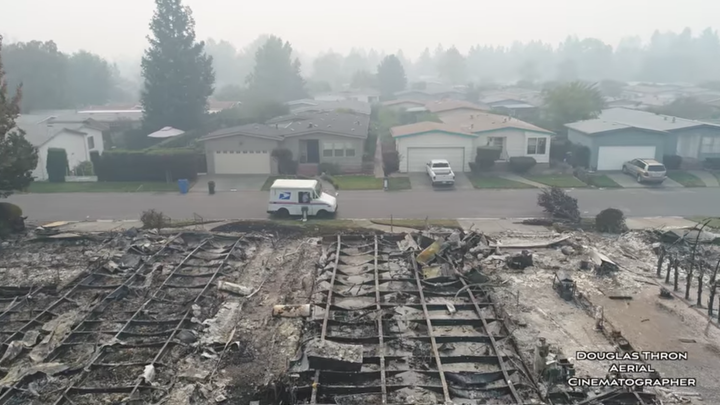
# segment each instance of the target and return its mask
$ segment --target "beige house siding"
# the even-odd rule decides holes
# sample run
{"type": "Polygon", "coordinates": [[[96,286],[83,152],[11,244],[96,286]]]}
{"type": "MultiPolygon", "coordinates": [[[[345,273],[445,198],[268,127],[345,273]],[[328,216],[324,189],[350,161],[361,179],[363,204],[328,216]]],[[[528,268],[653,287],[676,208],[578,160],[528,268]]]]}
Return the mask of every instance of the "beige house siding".
{"type": "Polygon", "coordinates": [[[474,147],[472,148],[471,161],[474,161],[476,154],[476,148],[480,146],[484,146],[488,145],[488,139],[492,137],[501,137],[505,138],[505,149],[502,158],[504,160],[509,157],[528,156],[535,158],[538,163],[549,163],[549,156],[551,135],[526,131],[519,129],[509,129],[507,130],[486,132],[478,134],[478,138],[474,141],[474,147]],[[527,152],[528,138],[545,138],[546,145],[544,154],[535,154],[529,155],[527,152]]]}
{"type": "Polygon", "coordinates": [[[305,150],[301,150],[301,144],[304,145],[305,140],[319,140],[319,157],[320,163],[330,163],[338,165],[340,169],[346,172],[360,172],[362,169],[362,158],[364,150],[364,139],[325,134],[308,134],[299,136],[286,138],[282,143],[282,147],[289,149],[293,154],[294,159],[299,159],[305,155],[305,150]],[[325,144],[340,144],[344,146],[343,150],[352,149],[355,151],[354,156],[331,157],[325,156],[323,152],[325,144]]]}
{"type": "Polygon", "coordinates": [[[408,153],[408,148],[419,147],[437,147],[442,148],[463,147],[465,150],[465,168],[453,168],[459,172],[469,171],[469,167],[468,163],[472,161],[471,156],[474,160],[474,139],[469,137],[453,135],[438,131],[434,131],[423,134],[396,138],[396,147],[400,155],[400,172],[406,173],[408,169],[408,163],[407,159],[408,153]]]}
{"type": "MultiPolygon", "coordinates": [[[[208,174],[215,174],[215,162],[214,160],[216,151],[259,151],[268,151],[268,157],[272,150],[278,147],[278,141],[268,139],[237,135],[239,136],[235,136],[205,141],[205,150],[207,161],[208,174]]],[[[277,174],[277,165],[271,157],[271,174],[277,174]]]]}

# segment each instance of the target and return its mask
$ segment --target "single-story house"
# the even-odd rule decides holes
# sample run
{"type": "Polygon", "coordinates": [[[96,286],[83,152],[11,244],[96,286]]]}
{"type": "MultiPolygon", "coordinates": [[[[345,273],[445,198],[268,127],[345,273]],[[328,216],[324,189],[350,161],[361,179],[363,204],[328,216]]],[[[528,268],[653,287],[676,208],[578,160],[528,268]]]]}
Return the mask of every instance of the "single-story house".
{"type": "Polygon", "coordinates": [[[305,99],[288,102],[286,104],[289,108],[291,113],[329,112],[341,110],[367,115],[371,115],[371,104],[363,101],[349,100],[327,101],[322,101],[305,99]]]}
{"type": "Polygon", "coordinates": [[[343,172],[361,172],[365,141],[368,135],[369,115],[339,112],[313,113],[293,114],[273,119],[264,124],[250,124],[226,128],[213,132],[199,139],[204,143],[209,174],[274,174],[278,172],[277,162],[271,156],[272,150],[281,148],[291,150],[294,159],[299,162],[303,173],[316,172],[320,163],[332,163],[337,165],[343,172]]]}
{"type": "Polygon", "coordinates": [[[599,170],[620,170],[624,162],[637,158],[652,158],[662,161],[664,155],[679,155],[686,159],[697,160],[720,157],[720,125],[626,108],[610,108],[602,111],[598,118],[567,124],[569,141],[586,146],[590,149],[590,167],[599,170]]]}
{"type": "Polygon", "coordinates": [[[367,103],[372,103],[379,102],[380,96],[380,91],[373,89],[350,89],[333,92],[330,92],[317,95],[313,98],[317,101],[359,101],[367,103]]]}
{"type": "Polygon", "coordinates": [[[399,100],[403,99],[406,100],[429,101],[435,100],[450,99],[462,100],[465,99],[465,92],[452,88],[431,88],[433,89],[417,90],[406,90],[394,93],[395,98],[399,100]]]}
{"type": "Polygon", "coordinates": [[[397,110],[407,110],[413,108],[424,108],[427,101],[412,100],[406,99],[401,99],[397,100],[392,100],[383,102],[382,105],[390,109],[397,110]]]}
{"type": "Polygon", "coordinates": [[[427,111],[436,115],[442,120],[447,117],[459,115],[467,116],[473,114],[481,113],[490,111],[486,108],[464,100],[444,99],[446,100],[430,101],[425,104],[427,111]]]}
{"type": "Polygon", "coordinates": [[[478,113],[466,117],[452,116],[445,119],[443,123],[425,122],[393,127],[391,133],[396,143],[396,147],[401,157],[400,172],[420,172],[425,170],[425,163],[432,159],[447,159],[455,171],[470,171],[469,163],[474,161],[477,147],[492,145],[501,148],[500,161],[507,161],[510,157],[529,156],[535,158],[539,165],[549,164],[550,148],[550,140],[554,134],[550,131],[535,126],[517,119],[488,113],[478,113]]]}
{"type": "Polygon", "coordinates": [[[46,167],[48,148],[61,148],[66,150],[70,171],[83,162],[90,161],[90,152],[95,151],[102,153],[104,149],[102,132],[108,128],[103,125],[90,119],[77,123],[56,123],[48,120],[36,121],[37,116],[21,115],[16,121],[17,127],[25,132],[25,138],[38,149],[38,164],[31,174],[36,180],[47,180],[48,176],[46,167]]]}

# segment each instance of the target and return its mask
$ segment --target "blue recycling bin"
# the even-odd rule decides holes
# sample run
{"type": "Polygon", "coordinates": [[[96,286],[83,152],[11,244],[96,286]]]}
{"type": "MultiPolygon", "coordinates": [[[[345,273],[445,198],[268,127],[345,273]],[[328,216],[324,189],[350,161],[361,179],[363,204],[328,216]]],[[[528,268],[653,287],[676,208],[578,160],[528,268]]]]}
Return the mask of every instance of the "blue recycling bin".
{"type": "Polygon", "coordinates": [[[178,186],[181,194],[187,194],[189,190],[189,181],[186,179],[179,179],[178,182],[178,186]]]}

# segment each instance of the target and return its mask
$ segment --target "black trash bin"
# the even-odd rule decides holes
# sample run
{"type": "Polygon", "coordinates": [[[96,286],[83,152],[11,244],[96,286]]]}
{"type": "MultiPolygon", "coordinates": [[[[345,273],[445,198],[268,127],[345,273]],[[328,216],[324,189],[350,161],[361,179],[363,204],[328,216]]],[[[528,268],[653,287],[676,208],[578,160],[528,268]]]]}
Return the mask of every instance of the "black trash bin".
{"type": "Polygon", "coordinates": [[[215,193],[215,182],[213,181],[209,181],[208,184],[208,190],[210,195],[216,194],[215,193]]]}

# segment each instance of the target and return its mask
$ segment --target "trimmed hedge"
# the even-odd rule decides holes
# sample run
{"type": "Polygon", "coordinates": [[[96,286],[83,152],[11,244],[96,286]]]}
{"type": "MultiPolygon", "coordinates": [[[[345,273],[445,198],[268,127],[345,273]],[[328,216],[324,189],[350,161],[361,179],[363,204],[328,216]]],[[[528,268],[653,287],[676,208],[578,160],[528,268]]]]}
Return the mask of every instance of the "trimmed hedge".
{"type": "Polygon", "coordinates": [[[527,156],[519,156],[517,157],[511,157],[509,160],[509,169],[514,172],[520,174],[526,173],[536,165],[537,161],[533,157],[527,156]]]}
{"type": "Polygon", "coordinates": [[[681,168],[682,162],[682,157],[678,155],[664,155],[663,158],[663,163],[665,166],[667,170],[678,170],[681,168]]]}
{"type": "Polygon", "coordinates": [[[49,148],[47,153],[46,168],[48,175],[48,179],[50,182],[59,183],[64,182],[69,169],[69,165],[65,149],[57,148],[49,148]]]}
{"type": "Polygon", "coordinates": [[[587,146],[574,144],[572,147],[571,165],[575,168],[579,167],[584,168],[589,168],[591,151],[587,146]]]}
{"type": "Polygon", "coordinates": [[[475,166],[474,164],[476,170],[488,170],[492,168],[497,160],[499,160],[501,153],[501,148],[489,146],[485,146],[483,147],[477,147],[476,151],[475,166]]]}
{"type": "Polygon", "coordinates": [[[195,180],[197,178],[200,155],[193,149],[178,148],[174,149],[152,149],[136,151],[132,150],[116,150],[106,151],[101,155],[92,155],[94,168],[99,181],[175,181],[179,179],[195,180]]]}

